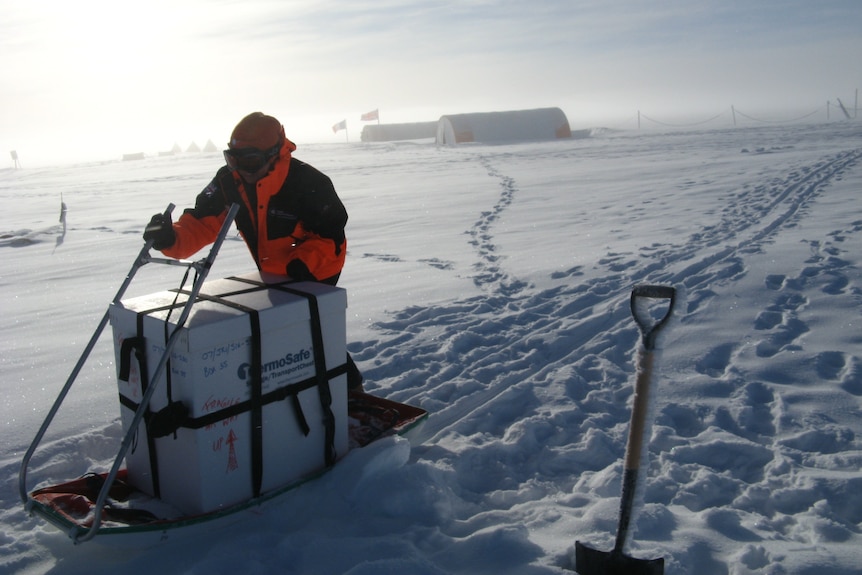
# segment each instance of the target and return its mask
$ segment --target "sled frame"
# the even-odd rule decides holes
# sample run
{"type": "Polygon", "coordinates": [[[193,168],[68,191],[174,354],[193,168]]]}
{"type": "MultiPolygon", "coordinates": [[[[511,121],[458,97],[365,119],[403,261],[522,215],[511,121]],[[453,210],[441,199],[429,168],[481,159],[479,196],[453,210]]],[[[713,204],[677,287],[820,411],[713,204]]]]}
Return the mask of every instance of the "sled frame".
{"type": "MultiPolygon", "coordinates": [[[[159,380],[166,367],[173,348],[179,338],[181,329],[190,315],[192,308],[239,209],[239,204],[232,204],[217,236],[206,257],[193,261],[151,257],[152,240],[147,241],[132,264],[131,268],[111,303],[118,305],[140,267],[150,263],[181,266],[196,270],[196,277],[175,328],[168,339],[164,351],[126,433],[97,499],[91,526],[85,529],[77,526],[67,532],[75,544],[91,540],[98,533],[102,520],[102,512],[106,504],[111,486],[116,479],[123,461],[134,440],[139,425],[144,417],[159,380]]],[[[29,463],[101,335],[109,320],[110,306],[109,306],[78,360],[23,458],[19,474],[19,494],[27,512],[40,512],[41,508],[30,496],[26,485],[29,463]]],[[[163,214],[169,217],[175,206],[170,203],[163,214]]],[[[45,517],[53,524],[52,517],[45,517]]]]}

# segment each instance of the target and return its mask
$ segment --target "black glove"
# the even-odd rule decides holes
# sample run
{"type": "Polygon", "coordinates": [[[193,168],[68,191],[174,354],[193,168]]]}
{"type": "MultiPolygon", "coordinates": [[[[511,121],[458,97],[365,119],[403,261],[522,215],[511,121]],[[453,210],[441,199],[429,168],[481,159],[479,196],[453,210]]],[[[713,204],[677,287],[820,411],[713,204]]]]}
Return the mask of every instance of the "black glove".
{"type": "Polygon", "coordinates": [[[298,259],[291,260],[286,267],[287,276],[296,281],[317,281],[314,275],[309,270],[305,263],[298,259]]]}
{"type": "Polygon", "coordinates": [[[157,250],[162,250],[167,249],[174,245],[176,238],[175,232],[174,232],[170,215],[159,213],[153,216],[144,231],[143,238],[146,241],[153,240],[153,247],[157,250]]]}

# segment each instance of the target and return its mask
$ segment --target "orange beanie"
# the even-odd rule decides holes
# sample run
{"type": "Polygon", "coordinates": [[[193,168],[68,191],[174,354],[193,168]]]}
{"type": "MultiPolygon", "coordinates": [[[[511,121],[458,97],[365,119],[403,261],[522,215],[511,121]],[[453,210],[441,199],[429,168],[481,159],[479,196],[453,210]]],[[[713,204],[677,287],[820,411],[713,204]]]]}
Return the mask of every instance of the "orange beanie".
{"type": "Polygon", "coordinates": [[[284,137],[284,128],[277,119],[259,112],[253,112],[241,120],[234,129],[230,137],[229,147],[233,149],[252,148],[263,150],[267,150],[281,143],[284,137]]]}

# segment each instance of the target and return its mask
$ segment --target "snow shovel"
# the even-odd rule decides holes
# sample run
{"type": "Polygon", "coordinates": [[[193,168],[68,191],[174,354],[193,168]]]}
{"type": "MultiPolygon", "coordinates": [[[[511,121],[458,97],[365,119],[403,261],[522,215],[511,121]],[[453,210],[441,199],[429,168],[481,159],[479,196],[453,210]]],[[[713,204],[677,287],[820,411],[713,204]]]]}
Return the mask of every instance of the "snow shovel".
{"type": "Polygon", "coordinates": [[[576,541],[576,570],[579,575],[664,575],[664,559],[639,559],[623,554],[627,537],[639,472],[645,422],[648,408],[648,396],[656,338],[671,316],[675,302],[675,288],[666,286],[644,285],[634,287],[631,296],[631,310],[642,336],[642,346],[639,352],[638,371],[626,450],[619,521],[614,549],[608,552],[593,549],[576,541]],[[652,299],[669,300],[666,311],[656,320],[646,308],[644,298],[652,299]]]}

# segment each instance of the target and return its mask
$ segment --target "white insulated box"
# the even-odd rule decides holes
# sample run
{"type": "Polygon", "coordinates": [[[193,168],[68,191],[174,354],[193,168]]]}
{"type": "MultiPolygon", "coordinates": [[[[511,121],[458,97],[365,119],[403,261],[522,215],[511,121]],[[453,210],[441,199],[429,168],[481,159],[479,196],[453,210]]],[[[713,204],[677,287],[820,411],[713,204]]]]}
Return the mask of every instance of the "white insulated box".
{"type": "MultiPolygon", "coordinates": [[[[287,485],[326,467],[326,432],[314,357],[311,310],[307,296],[291,293],[284,288],[309,294],[317,301],[334,425],[334,450],[339,458],[348,450],[345,311],[348,303],[344,289],[312,282],[266,285],[259,273],[206,282],[169,356],[170,382],[163,371],[150,402],[150,412],[158,412],[172,401],[188,407],[188,424],[161,438],[148,438],[145,422],[140,424],[126,459],[130,483],[189,514],[205,513],[250,499],[255,495],[254,475],[260,476],[260,494],[287,485]],[[252,398],[251,371],[253,348],[251,310],[256,310],[259,319],[261,376],[259,411],[262,430],[253,434],[252,398]]],[[[142,330],[148,378],[152,378],[187,298],[171,290],[125,300],[109,308],[117,366],[128,365],[128,378],[118,377],[123,429],[127,432],[143,393],[140,364],[122,344],[142,330]]]]}

